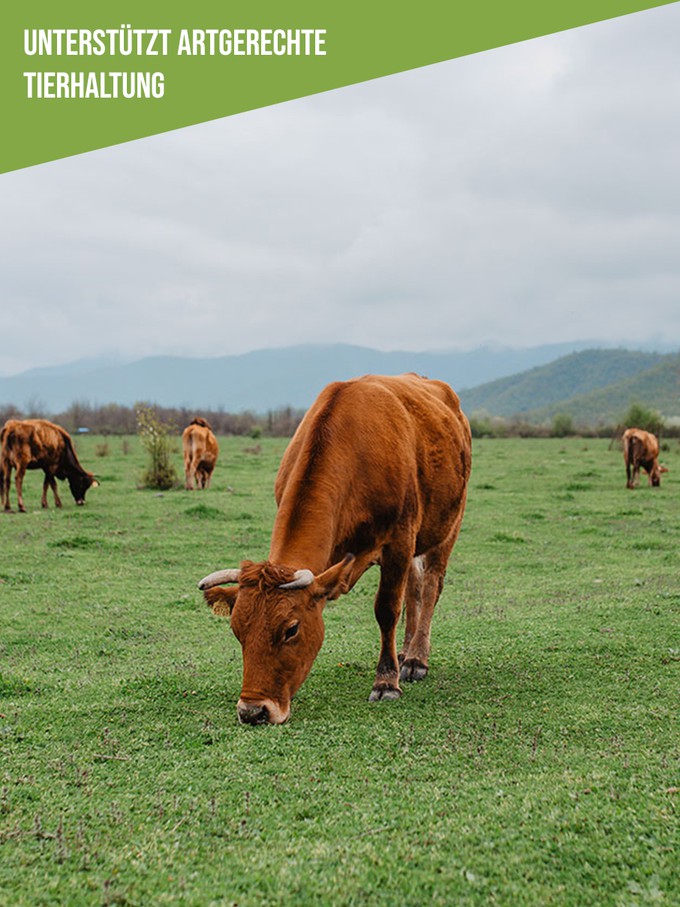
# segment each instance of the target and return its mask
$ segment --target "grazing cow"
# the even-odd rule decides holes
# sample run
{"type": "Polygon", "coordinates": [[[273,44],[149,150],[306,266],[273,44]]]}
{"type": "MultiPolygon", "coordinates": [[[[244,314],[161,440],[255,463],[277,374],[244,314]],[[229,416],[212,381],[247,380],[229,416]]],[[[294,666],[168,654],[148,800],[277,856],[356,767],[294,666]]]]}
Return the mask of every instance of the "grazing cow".
{"type": "Polygon", "coordinates": [[[73,496],[78,505],[84,504],[86,491],[92,486],[99,485],[93,474],[84,470],[78,461],[70,435],[61,427],[49,421],[37,419],[33,420],[8,420],[0,433],[0,473],[2,477],[2,500],[5,512],[10,510],[10,482],[12,469],[16,470],[15,481],[19,512],[26,512],[22,492],[23,479],[27,469],[42,469],[45,475],[42,494],[41,507],[47,508],[47,489],[51,486],[56,507],[62,507],[55,479],[67,479],[73,496]]]}
{"type": "Polygon", "coordinates": [[[325,603],[350,590],[370,565],[379,564],[381,572],[374,608],[381,635],[381,649],[370,701],[396,699],[401,695],[399,681],[421,680],[428,671],[431,619],[442,588],[447,561],[461,526],[471,465],[471,434],[456,395],[447,384],[410,374],[397,377],[368,376],[327,386],[302,420],[283,457],[275,485],[277,507],[268,560],[263,563],[243,562],[240,570],[218,571],[198,583],[214,613],[231,614],[231,626],[243,649],[243,686],[236,710],[241,723],[283,723],[290,715],[291,700],[309,672],[324,639],[323,611],[325,603]],[[404,597],[406,605],[405,639],[397,656],[396,629],[404,597]],[[227,581],[238,586],[221,587],[227,581]]]}
{"type": "Polygon", "coordinates": [[[622,438],[624,459],[626,467],[627,487],[632,490],[639,484],[639,471],[641,467],[648,473],[650,486],[660,486],[660,474],[668,471],[667,467],[658,463],[659,444],[655,434],[636,428],[628,428],[624,433],[622,438]]]}
{"type": "Polygon", "coordinates": [[[217,459],[219,450],[217,441],[210,425],[204,418],[197,417],[185,429],[182,436],[185,476],[185,490],[194,490],[194,485],[199,489],[208,488],[217,459]]]}

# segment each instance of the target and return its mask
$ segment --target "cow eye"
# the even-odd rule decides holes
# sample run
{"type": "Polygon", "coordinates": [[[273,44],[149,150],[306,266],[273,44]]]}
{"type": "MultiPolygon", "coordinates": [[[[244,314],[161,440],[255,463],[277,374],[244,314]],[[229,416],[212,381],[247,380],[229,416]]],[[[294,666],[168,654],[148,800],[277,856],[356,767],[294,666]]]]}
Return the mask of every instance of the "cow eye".
{"type": "Polygon", "coordinates": [[[295,624],[288,627],[284,633],[284,641],[287,641],[293,638],[298,634],[299,624],[295,624]]]}

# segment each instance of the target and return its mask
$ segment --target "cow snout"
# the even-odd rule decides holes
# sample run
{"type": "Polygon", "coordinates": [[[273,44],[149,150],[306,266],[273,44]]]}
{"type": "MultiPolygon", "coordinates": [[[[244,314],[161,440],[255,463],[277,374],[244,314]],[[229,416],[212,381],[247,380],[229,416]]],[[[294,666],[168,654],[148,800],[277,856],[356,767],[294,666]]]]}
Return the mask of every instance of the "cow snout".
{"type": "Polygon", "coordinates": [[[260,704],[250,704],[239,701],[237,708],[238,718],[241,723],[252,724],[261,724],[268,723],[270,719],[268,708],[264,705],[260,704]]]}
{"type": "Polygon", "coordinates": [[[76,505],[81,506],[83,506],[85,503],[84,499],[78,499],[80,500],[76,500],[76,505]]]}

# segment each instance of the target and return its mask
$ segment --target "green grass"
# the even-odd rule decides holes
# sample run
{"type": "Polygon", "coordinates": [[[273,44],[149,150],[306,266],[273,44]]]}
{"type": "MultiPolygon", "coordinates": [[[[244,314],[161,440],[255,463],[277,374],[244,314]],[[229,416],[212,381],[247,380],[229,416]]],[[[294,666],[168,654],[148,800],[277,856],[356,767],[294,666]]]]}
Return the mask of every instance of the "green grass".
{"type": "Polygon", "coordinates": [[[676,441],[662,457],[670,468],[660,489],[626,490],[622,456],[599,440],[476,441],[468,509],[435,618],[430,676],[395,703],[367,704],[379,647],[371,603],[378,572],[370,571],[350,595],[327,608],[325,644],[285,726],[241,727],[234,712],[241,681],[240,649],[226,622],[209,614],[194,584],[215,569],[266,556],[274,510],[272,485],[285,441],[261,441],[261,454],[247,453],[248,439],[224,439],[212,489],[206,492],[137,490],[145,456],[135,438],[126,457],[120,439],[109,439],[110,456],[95,458],[96,437],[78,438],[80,459],[102,479],[79,509],[64,486],[64,510],[39,510],[41,477],[30,473],[24,487],[28,514],[0,514],[0,904],[5,905],[380,905],[637,905],[678,903],[678,671],[680,667],[680,449],[676,441]]]}

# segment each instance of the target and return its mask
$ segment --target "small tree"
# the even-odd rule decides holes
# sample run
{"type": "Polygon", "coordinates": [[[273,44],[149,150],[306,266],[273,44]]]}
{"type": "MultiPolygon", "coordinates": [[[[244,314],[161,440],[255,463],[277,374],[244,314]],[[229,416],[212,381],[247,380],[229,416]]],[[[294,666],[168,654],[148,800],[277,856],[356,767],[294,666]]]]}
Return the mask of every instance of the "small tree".
{"type": "Polygon", "coordinates": [[[664,420],[662,416],[659,412],[638,403],[632,403],[629,408],[624,418],[624,426],[638,428],[659,435],[664,424],[664,420]]]}
{"type": "Polygon", "coordinates": [[[161,421],[151,407],[144,405],[136,405],[136,413],[138,433],[142,444],[147,451],[150,459],[149,465],[142,477],[144,487],[161,490],[166,490],[173,487],[178,481],[176,470],[171,460],[172,450],[172,442],[169,434],[171,427],[161,421]]]}
{"type": "Polygon", "coordinates": [[[575,434],[572,417],[567,413],[561,412],[554,415],[552,422],[552,432],[553,437],[563,438],[575,434]]]}

